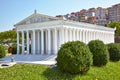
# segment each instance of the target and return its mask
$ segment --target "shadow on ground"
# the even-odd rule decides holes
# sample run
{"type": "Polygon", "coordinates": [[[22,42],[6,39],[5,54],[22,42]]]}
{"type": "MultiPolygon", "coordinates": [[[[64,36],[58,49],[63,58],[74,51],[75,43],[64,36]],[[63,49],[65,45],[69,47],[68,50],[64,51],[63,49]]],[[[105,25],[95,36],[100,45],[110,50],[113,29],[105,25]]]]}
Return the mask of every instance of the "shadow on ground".
{"type": "Polygon", "coordinates": [[[75,78],[75,75],[72,75],[68,73],[63,73],[59,70],[56,68],[55,69],[47,68],[43,73],[42,75],[48,79],[49,80],[71,80],[75,78]]]}

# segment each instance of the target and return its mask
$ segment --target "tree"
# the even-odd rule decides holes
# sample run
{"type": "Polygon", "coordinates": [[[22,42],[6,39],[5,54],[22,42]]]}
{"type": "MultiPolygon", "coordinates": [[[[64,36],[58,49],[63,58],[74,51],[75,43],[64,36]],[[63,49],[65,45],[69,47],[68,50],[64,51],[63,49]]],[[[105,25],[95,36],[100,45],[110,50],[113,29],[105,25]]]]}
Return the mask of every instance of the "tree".
{"type": "Polygon", "coordinates": [[[0,43],[6,40],[6,41],[12,41],[16,42],[16,31],[11,30],[9,31],[0,32],[0,43]],[[9,39],[10,39],[11,40],[9,40],[9,39]]]}
{"type": "Polygon", "coordinates": [[[79,23],[81,21],[82,17],[80,16],[78,16],[79,23]]]}
{"type": "Polygon", "coordinates": [[[120,36],[120,22],[118,22],[114,21],[114,22],[109,23],[108,22],[107,27],[114,28],[116,27],[115,36],[117,36],[115,37],[120,36]]]}
{"type": "Polygon", "coordinates": [[[2,45],[0,45],[0,58],[5,57],[6,56],[5,47],[2,45]]]}

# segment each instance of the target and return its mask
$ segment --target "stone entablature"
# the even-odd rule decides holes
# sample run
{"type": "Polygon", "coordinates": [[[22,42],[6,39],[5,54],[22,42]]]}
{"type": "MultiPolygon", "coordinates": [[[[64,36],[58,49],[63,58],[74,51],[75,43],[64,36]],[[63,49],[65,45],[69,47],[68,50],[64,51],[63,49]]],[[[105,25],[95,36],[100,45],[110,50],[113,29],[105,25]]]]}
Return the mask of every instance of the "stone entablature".
{"type": "Polygon", "coordinates": [[[33,28],[36,29],[43,28],[44,29],[46,27],[50,28],[48,27],[50,26],[54,26],[58,25],[62,27],[64,25],[68,25],[70,27],[71,26],[75,26],[73,27],[78,28],[90,30],[92,29],[93,31],[93,29],[98,31],[101,30],[99,31],[103,30],[101,31],[106,31],[110,32],[115,30],[115,28],[113,29],[114,28],[109,28],[97,25],[90,24],[79,22],[71,21],[61,20],[57,20],[55,21],[51,21],[39,23],[33,23],[31,24],[19,25],[15,27],[18,28],[20,30],[33,28]]]}

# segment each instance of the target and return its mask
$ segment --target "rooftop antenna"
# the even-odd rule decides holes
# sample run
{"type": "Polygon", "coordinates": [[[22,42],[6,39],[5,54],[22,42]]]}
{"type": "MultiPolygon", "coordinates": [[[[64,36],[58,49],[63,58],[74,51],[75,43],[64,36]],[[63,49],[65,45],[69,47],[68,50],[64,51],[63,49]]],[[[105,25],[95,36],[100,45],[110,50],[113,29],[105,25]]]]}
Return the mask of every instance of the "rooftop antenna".
{"type": "Polygon", "coordinates": [[[37,12],[36,8],[34,11],[34,14],[38,13],[37,12]]]}

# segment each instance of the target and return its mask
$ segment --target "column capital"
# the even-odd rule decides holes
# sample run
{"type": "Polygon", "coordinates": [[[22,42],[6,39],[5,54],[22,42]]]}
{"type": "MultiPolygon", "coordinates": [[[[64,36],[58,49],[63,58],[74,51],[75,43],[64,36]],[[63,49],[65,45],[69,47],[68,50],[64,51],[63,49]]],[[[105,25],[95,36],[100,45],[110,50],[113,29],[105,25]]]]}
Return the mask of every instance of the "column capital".
{"type": "Polygon", "coordinates": [[[32,32],[35,32],[35,30],[32,30],[32,32]]]}

